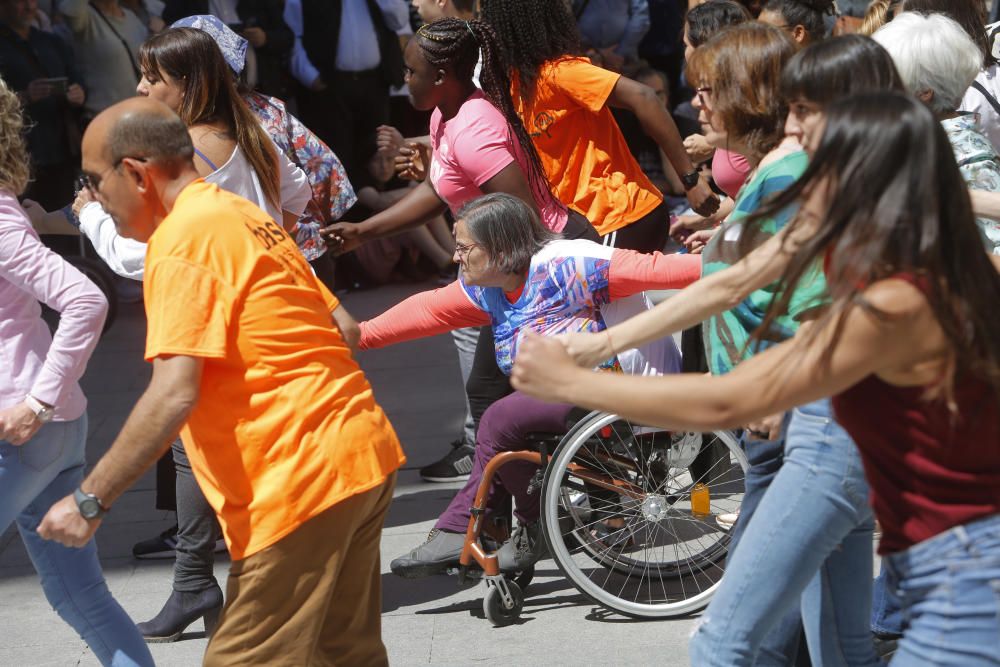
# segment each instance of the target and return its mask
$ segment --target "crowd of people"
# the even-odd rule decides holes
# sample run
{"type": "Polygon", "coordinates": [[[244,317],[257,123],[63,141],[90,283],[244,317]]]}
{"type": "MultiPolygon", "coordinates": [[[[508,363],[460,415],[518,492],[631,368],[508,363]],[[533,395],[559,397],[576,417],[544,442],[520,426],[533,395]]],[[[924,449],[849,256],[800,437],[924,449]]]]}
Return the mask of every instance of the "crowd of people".
{"type": "MultiPolygon", "coordinates": [[[[152,665],[146,642],[172,642],[200,618],[210,638],[204,664],[387,664],[381,633],[380,538],[404,450],[355,358],[357,352],[450,331],[459,358],[466,394],[464,431],[420,476],[428,482],[465,481],[424,542],[391,561],[390,571],[407,579],[442,573],[459,563],[486,466],[501,452],[525,449],[531,433],[563,433],[575,408],[601,410],[674,431],[739,430],[748,465],[740,511],[713,519],[730,535],[726,574],[690,640],[693,665],[1000,665],[1000,319],[988,314],[1000,288],[1000,32],[983,0],[706,0],[336,0],[0,0],[0,358],[0,531],[16,523],[52,606],[106,665],[152,665]],[[152,379],[107,453],[86,472],[87,403],[78,383],[101,334],[109,297],[49,247],[57,235],[82,235],[118,279],[142,285],[152,379]],[[155,464],[158,508],[176,512],[176,527],[135,545],[136,558],[174,558],[173,587],[155,618],[135,624],[105,585],[92,536],[121,494],[155,464]],[[356,322],[334,293],[403,276],[438,283],[368,321],[356,322]],[[232,557],[225,592],[213,574],[216,552],[232,557]],[[654,308],[642,293],[663,288],[679,292],[654,308]],[[53,331],[42,319],[39,302],[60,313],[53,331]],[[872,580],[875,535],[882,572],[872,580]]],[[[486,517],[513,513],[517,525],[496,544],[500,571],[523,572],[546,554],[532,464],[523,461],[503,466],[488,488],[486,517]]],[[[612,547],[628,540],[621,517],[607,516],[590,528],[612,547]]]]}

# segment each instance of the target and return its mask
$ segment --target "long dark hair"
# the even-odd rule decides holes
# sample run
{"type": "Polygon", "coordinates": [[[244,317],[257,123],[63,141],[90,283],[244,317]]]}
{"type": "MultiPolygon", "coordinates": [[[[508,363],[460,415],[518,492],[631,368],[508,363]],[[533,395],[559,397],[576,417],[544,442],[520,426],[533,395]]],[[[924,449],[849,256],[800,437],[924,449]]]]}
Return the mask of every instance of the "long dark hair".
{"type": "Polygon", "coordinates": [[[481,18],[494,28],[499,39],[505,62],[519,79],[527,99],[532,97],[539,70],[544,63],[563,56],[580,54],[580,37],[575,18],[570,8],[570,3],[564,0],[481,0],[481,18]]]}
{"type": "Polygon", "coordinates": [[[478,20],[468,21],[452,18],[447,18],[422,26],[416,33],[417,42],[429,64],[436,68],[444,69],[461,81],[471,80],[477,63],[482,55],[482,68],[480,74],[481,89],[490,102],[503,114],[528,163],[528,182],[539,201],[549,200],[562,206],[551,192],[545,172],[534,145],[516,110],[512,97],[509,70],[501,56],[497,34],[489,24],[478,20]]]}
{"type": "Polygon", "coordinates": [[[833,15],[834,6],[833,0],[768,0],[764,7],[764,11],[772,11],[782,16],[786,24],[793,26],[802,25],[812,40],[821,40],[826,33],[825,17],[833,15]]]}
{"type": "Polygon", "coordinates": [[[905,92],[905,87],[890,55],[883,47],[870,37],[852,34],[836,37],[811,44],[795,55],[786,65],[781,78],[781,94],[788,103],[801,98],[823,106],[849,95],[864,92],[889,91],[905,92]]]}
{"type": "Polygon", "coordinates": [[[276,149],[256,117],[239,95],[233,75],[214,39],[202,30],[184,27],[167,29],[144,42],[139,51],[139,64],[144,76],[151,81],[162,80],[164,72],[183,86],[184,94],[178,114],[188,127],[210,123],[221,123],[225,125],[259,178],[266,199],[277,208],[281,207],[280,180],[276,149]]]}
{"type": "MultiPolygon", "coordinates": [[[[786,312],[798,282],[820,262],[824,262],[832,304],[823,321],[834,325],[838,339],[850,310],[856,305],[884,318],[885,314],[861,297],[858,287],[906,273],[918,278],[936,318],[951,345],[953,357],[942,387],[946,398],[952,395],[956,370],[970,372],[988,381],[1000,392],[1000,320],[994,311],[1000,288],[1000,276],[984,248],[964,179],[959,171],[947,135],[927,107],[915,99],[895,92],[857,94],[830,104],[826,111],[826,127],[818,149],[801,179],[762,208],[752,219],[769,216],[805,198],[814,187],[827,187],[830,205],[819,226],[795,253],[784,274],[780,294],[775,298],[757,335],[766,331],[779,314],[786,312]]],[[[789,233],[801,222],[797,216],[789,224],[789,233]]]]}

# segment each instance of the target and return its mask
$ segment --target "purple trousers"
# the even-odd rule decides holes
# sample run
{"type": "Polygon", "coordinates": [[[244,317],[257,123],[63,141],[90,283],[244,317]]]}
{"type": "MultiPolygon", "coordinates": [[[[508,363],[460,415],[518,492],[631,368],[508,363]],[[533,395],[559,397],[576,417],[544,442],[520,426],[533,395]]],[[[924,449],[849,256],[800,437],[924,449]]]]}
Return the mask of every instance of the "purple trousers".
{"type": "MultiPolygon", "coordinates": [[[[499,453],[525,449],[526,436],[531,433],[564,433],[567,429],[567,420],[572,409],[570,405],[545,403],[515,391],[492,404],[484,413],[479,425],[473,467],[469,479],[439,518],[435,528],[449,532],[464,533],[467,529],[473,503],[487,464],[499,453]]],[[[538,466],[525,461],[512,461],[500,467],[493,478],[487,502],[487,517],[501,508],[507,497],[513,496],[516,506],[515,515],[523,524],[539,519],[539,493],[527,494],[527,487],[538,466]]]]}

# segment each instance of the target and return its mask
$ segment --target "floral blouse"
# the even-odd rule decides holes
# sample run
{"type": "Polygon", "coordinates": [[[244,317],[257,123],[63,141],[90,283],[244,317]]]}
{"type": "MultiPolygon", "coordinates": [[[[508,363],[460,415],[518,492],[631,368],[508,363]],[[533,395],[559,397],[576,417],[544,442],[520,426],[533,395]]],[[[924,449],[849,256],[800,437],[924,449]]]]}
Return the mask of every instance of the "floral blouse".
{"type": "Polygon", "coordinates": [[[327,249],[319,233],[321,228],[338,219],[356,202],[356,195],[340,161],[330,148],[287,110],[281,100],[252,91],[243,98],[269,135],[290,160],[301,168],[307,175],[313,194],[312,200],[299,220],[296,241],[307,260],[312,261],[323,255],[327,249]]]}
{"type": "MultiPolygon", "coordinates": [[[[960,170],[970,189],[1000,192],[1000,161],[990,142],[978,129],[978,114],[964,114],[952,119],[941,121],[951,144],[960,170]]],[[[987,249],[993,254],[1000,254],[1000,223],[980,217],[977,221],[985,238],[987,249]]]]}

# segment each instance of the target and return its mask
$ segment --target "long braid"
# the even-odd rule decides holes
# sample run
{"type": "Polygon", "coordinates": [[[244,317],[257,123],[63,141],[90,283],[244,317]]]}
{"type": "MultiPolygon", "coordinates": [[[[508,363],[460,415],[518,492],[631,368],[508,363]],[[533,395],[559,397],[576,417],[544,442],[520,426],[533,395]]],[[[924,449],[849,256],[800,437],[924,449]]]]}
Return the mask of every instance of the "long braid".
{"type": "Polygon", "coordinates": [[[568,55],[578,55],[581,51],[579,30],[568,2],[561,0],[481,0],[481,18],[496,31],[504,60],[518,78],[525,96],[531,100],[540,69],[544,63],[568,55]]]}
{"type": "Polygon", "coordinates": [[[467,21],[451,18],[447,18],[422,26],[417,32],[418,43],[428,63],[433,67],[450,70],[458,80],[471,80],[481,50],[482,56],[482,67],[480,81],[484,95],[502,113],[527,160],[529,183],[539,202],[549,200],[562,206],[551,192],[543,166],[529,134],[517,112],[512,98],[510,77],[505,62],[500,56],[500,45],[496,34],[491,26],[481,21],[467,21]]]}

